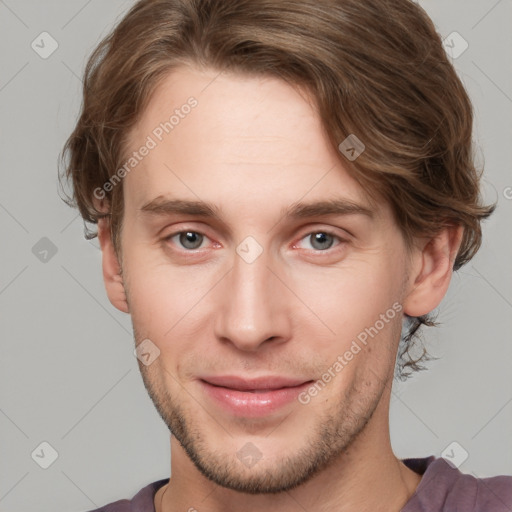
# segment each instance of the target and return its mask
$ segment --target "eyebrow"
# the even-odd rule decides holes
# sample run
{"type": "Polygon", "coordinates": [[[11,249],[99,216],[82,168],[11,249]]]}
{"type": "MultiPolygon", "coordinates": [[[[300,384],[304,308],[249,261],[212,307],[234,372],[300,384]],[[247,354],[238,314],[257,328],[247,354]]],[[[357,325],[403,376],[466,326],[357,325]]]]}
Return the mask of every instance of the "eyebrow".
{"type": "MultiPolygon", "coordinates": [[[[281,210],[281,218],[296,219],[301,219],[320,216],[353,215],[359,214],[367,216],[370,218],[374,218],[374,211],[362,205],[346,199],[339,198],[337,199],[325,200],[307,203],[297,202],[288,207],[281,210]]],[[[143,205],[139,210],[144,213],[161,216],[165,216],[175,214],[183,214],[196,216],[205,218],[222,217],[220,208],[211,202],[174,199],[167,198],[163,196],[159,196],[143,205]]]]}

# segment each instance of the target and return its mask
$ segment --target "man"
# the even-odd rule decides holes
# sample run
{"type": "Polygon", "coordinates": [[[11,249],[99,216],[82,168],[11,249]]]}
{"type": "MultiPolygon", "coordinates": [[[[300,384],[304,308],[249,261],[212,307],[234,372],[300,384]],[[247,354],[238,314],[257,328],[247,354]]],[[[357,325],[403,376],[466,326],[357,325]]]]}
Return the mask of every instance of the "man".
{"type": "Polygon", "coordinates": [[[99,509],[105,511],[330,511],[511,510],[512,477],[475,478],[464,474],[442,458],[396,459],[390,444],[388,412],[395,363],[417,369],[419,361],[405,359],[414,333],[445,296],[453,272],[472,258],[481,243],[480,223],[494,208],[479,204],[479,182],[471,154],[472,107],[428,16],[410,0],[302,0],[298,1],[196,0],[144,0],[137,3],[91,57],[85,75],[82,114],[66,146],[67,174],[74,186],[74,200],[85,220],[98,223],[105,286],[112,305],[131,316],[140,368],[147,391],[171,433],[171,478],[148,484],[131,500],[122,500],[99,509]]]}

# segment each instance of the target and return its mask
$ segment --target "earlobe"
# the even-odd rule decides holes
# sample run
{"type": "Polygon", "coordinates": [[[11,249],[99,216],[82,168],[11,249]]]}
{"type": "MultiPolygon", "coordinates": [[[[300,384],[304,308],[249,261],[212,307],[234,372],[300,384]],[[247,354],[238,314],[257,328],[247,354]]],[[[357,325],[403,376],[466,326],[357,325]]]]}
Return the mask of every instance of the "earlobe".
{"type": "Polygon", "coordinates": [[[409,291],[403,303],[404,313],[412,317],[416,317],[428,314],[440,304],[448,289],[453,272],[454,262],[462,240],[463,232],[463,226],[454,226],[445,228],[435,237],[425,241],[422,250],[418,249],[419,253],[415,255],[411,279],[408,285],[409,291]]]}
{"type": "Polygon", "coordinates": [[[113,246],[110,230],[109,218],[102,218],[98,220],[98,237],[102,252],[102,268],[104,281],[108,298],[114,307],[125,313],[129,313],[129,308],[127,300],[121,268],[113,246]]]}

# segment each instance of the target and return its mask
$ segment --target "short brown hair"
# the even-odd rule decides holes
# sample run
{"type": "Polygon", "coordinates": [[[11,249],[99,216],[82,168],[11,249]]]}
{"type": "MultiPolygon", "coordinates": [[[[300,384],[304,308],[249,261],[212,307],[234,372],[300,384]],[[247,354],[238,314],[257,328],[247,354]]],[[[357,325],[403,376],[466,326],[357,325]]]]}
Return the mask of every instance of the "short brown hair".
{"type": "MultiPolygon", "coordinates": [[[[482,205],[479,190],[480,171],[475,168],[472,140],[473,112],[471,102],[447,55],[433,23],[423,9],[410,0],[142,0],[137,2],[90,56],[85,72],[82,109],[76,127],[64,146],[65,176],[73,182],[73,196],[66,201],[77,208],[86,222],[96,223],[100,217],[109,216],[114,246],[119,255],[123,213],[123,186],[114,187],[105,197],[108,212],[95,206],[93,191],[107,182],[123,162],[127,137],[161,79],[177,66],[191,64],[221,71],[278,77],[311,93],[330,142],[336,147],[351,134],[364,142],[365,149],[356,160],[350,161],[340,154],[345,166],[370,195],[388,201],[408,244],[418,235],[432,236],[448,225],[458,224],[464,227],[463,241],[454,263],[455,271],[473,257],[481,243],[480,221],[490,215],[495,207],[482,205]]],[[[415,318],[399,354],[400,359],[409,349],[411,339],[421,325],[435,325],[428,316],[415,318]]],[[[421,358],[404,363],[413,370],[424,369],[417,363],[427,355],[425,349],[421,358]]],[[[97,236],[86,228],[86,238],[97,236]]]]}

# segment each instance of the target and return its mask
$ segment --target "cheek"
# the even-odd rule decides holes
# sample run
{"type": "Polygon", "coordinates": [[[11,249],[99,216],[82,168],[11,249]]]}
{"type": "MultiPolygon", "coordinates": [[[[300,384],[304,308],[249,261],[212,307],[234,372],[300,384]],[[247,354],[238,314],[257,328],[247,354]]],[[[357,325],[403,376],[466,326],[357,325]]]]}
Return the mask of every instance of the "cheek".
{"type": "Polygon", "coordinates": [[[304,314],[299,322],[303,337],[314,339],[315,352],[321,355],[325,370],[337,375],[335,387],[343,387],[358,374],[365,375],[369,378],[377,373],[383,376],[394,362],[395,351],[402,325],[401,287],[398,275],[401,268],[399,258],[391,267],[392,261],[379,260],[376,255],[337,268],[323,269],[308,276],[305,272],[289,277],[297,294],[315,315],[310,315],[309,310],[297,302],[304,314]]]}
{"type": "Polygon", "coordinates": [[[171,339],[178,332],[186,332],[190,330],[192,325],[200,325],[198,316],[208,303],[208,292],[212,290],[218,278],[219,273],[211,268],[192,266],[178,268],[162,262],[161,259],[152,259],[152,251],[142,252],[133,251],[125,261],[124,268],[129,285],[127,291],[132,321],[142,335],[162,344],[171,339]]]}
{"type": "Polygon", "coordinates": [[[396,302],[400,302],[401,298],[400,280],[394,273],[387,263],[381,264],[377,261],[369,260],[327,269],[311,269],[310,273],[302,271],[289,276],[290,287],[294,290],[303,303],[300,307],[306,311],[304,305],[317,315],[336,335],[353,336],[360,330],[372,324],[396,302]]]}
{"type": "Polygon", "coordinates": [[[170,284],[165,276],[163,269],[161,271],[146,258],[138,256],[137,252],[133,251],[125,258],[123,269],[126,276],[127,285],[127,294],[129,299],[130,309],[130,313],[138,325],[145,324],[150,320],[161,318],[164,312],[167,308],[167,301],[172,301],[174,296],[178,295],[178,287],[170,284]]]}
{"type": "MultiPolygon", "coordinates": [[[[279,279],[269,273],[269,279],[273,280],[272,292],[277,299],[276,305],[293,317],[296,328],[293,337],[314,339],[316,347],[323,353],[343,353],[358,336],[376,323],[382,315],[401,299],[399,275],[402,269],[400,255],[390,252],[376,251],[351,257],[337,266],[325,267],[318,265],[296,264],[280,268],[273,267],[279,279]]],[[[124,263],[124,269],[129,279],[129,301],[133,321],[143,335],[162,342],[173,339],[176,335],[195,338],[192,332],[198,333],[201,329],[209,329],[208,318],[214,318],[221,302],[218,294],[223,285],[220,280],[226,269],[222,269],[217,265],[192,265],[176,266],[164,261],[159,251],[150,250],[142,244],[134,244],[127,252],[129,256],[124,263]]],[[[380,337],[384,337],[389,330],[389,323],[385,324],[380,337]]]]}

